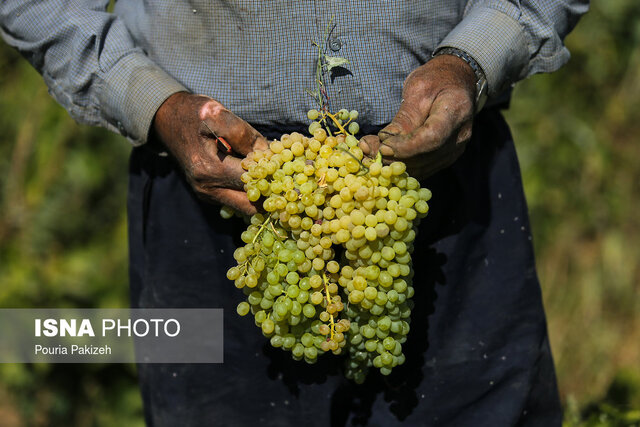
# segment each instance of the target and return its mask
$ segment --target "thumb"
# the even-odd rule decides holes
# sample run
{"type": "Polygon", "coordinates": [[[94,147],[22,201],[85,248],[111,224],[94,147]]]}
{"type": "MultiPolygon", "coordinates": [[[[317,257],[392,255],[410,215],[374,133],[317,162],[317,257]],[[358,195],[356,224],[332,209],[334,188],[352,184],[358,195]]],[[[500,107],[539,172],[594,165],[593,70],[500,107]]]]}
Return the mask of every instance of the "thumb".
{"type": "MultiPolygon", "coordinates": [[[[397,159],[406,159],[418,155],[433,151],[438,149],[450,139],[454,133],[463,123],[454,108],[456,104],[457,100],[451,96],[443,95],[437,98],[433,103],[428,117],[421,126],[416,129],[409,135],[399,135],[390,137],[383,143],[390,148],[397,159]]],[[[382,146],[380,150],[384,157],[387,154],[382,146]]]]}

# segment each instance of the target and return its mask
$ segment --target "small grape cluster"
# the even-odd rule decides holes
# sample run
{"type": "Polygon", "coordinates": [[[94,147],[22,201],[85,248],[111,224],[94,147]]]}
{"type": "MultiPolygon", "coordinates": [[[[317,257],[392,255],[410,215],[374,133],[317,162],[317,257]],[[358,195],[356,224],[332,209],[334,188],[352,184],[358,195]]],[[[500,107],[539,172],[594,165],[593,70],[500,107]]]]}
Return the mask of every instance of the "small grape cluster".
{"type": "MultiPolygon", "coordinates": [[[[376,367],[385,375],[406,359],[401,350],[409,329],[413,295],[411,257],[418,221],[428,213],[431,192],[407,174],[405,164],[399,161],[384,166],[381,161],[364,157],[355,135],[359,130],[356,111],[342,110],[336,114],[312,110],[308,112],[310,138],[298,133],[286,134],[271,143],[267,150],[251,152],[242,162],[245,172],[242,177],[249,200],[260,205],[264,211],[253,216],[241,237],[245,245],[235,250],[234,257],[238,264],[228,270],[227,276],[248,298],[236,307],[239,315],[253,314],[256,323],[274,346],[291,351],[294,359],[314,363],[322,353],[348,354],[345,374],[359,383],[363,382],[370,367],[376,367]]],[[[223,208],[223,217],[232,214],[227,208],[223,208]]]]}

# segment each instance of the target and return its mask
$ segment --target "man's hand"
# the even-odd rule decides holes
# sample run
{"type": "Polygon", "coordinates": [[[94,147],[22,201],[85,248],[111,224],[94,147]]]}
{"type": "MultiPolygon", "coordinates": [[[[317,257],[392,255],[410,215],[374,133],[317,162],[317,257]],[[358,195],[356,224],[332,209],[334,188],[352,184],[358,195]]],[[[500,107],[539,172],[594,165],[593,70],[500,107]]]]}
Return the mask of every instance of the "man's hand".
{"type": "Polygon", "coordinates": [[[208,97],[181,92],[173,95],[164,102],[155,115],[153,130],[160,140],[177,160],[184,172],[187,180],[201,199],[228,205],[241,212],[252,214],[257,211],[245,195],[240,177],[243,172],[238,155],[243,156],[256,149],[263,149],[267,147],[267,142],[254,128],[225,108],[218,102],[208,97]],[[228,154],[218,149],[216,140],[211,131],[223,138],[230,144],[234,152],[228,154]]]}
{"type": "Polygon", "coordinates": [[[476,77],[471,67],[460,58],[450,55],[439,55],[412,72],[405,81],[403,91],[403,101],[397,114],[390,124],[379,132],[377,136],[371,135],[363,137],[360,145],[366,155],[375,155],[378,150],[386,162],[400,160],[406,163],[410,173],[417,178],[424,178],[452,164],[463,152],[466,144],[471,137],[474,106],[476,77]]]}

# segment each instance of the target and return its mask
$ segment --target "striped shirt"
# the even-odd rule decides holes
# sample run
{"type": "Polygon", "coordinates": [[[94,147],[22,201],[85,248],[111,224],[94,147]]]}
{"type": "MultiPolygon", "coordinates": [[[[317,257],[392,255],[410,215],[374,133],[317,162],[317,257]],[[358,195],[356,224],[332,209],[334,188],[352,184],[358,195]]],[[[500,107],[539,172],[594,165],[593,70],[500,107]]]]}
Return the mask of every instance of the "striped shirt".
{"type": "Polygon", "coordinates": [[[109,0],[3,0],[0,4],[0,32],[5,41],[19,50],[43,76],[53,96],[79,122],[106,127],[127,137],[135,146],[145,142],[155,111],[170,94],[185,90],[210,96],[258,128],[306,128],[306,111],[317,105],[307,91],[316,89],[315,69],[318,56],[317,43],[330,55],[347,59],[348,63],[332,73],[326,87],[331,109],[357,109],[363,125],[379,126],[390,122],[400,105],[403,81],[412,70],[426,62],[439,47],[453,47],[464,50],[477,61],[487,76],[490,98],[496,99],[514,83],[533,73],[556,71],[570,56],[562,41],[588,7],[588,0],[497,1],[335,0],[219,0],[191,0],[117,1],[113,13],[107,12],[109,0]]]}

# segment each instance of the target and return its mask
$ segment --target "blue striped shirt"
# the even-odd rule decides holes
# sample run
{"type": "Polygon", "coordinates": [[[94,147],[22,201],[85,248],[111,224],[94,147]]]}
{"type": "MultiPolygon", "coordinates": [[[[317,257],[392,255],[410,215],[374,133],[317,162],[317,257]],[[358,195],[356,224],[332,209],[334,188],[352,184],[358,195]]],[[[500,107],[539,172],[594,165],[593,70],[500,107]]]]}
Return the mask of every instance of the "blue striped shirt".
{"type": "Polygon", "coordinates": [[[588,1],[570,0],[508,1],[486,0],[457,1],[375,0],[306,0],[292,1],[270,0],[193,0],[117,1],[113,13],[106,12],[109,0],[3,0],[0,4],[0,32],[5,41],[19,50],[43,76],[53,96],[79,122],[106,127],[125,136],[136,146],[145,142],[155,112],[165,99],[177,91],[187,90],[213,97],[241,117],[258,127],[305,127],[305,112],[316,104],[306,91],[315,89],[316,42],[322,44],[331,21],[331,30],[326,45],[328,54],[349,59],[349,63],[333,75],[327,86],[332,111],[344,108],[359,110],[364,125],[384,125],[392,119],[400,105],[403,80],[411,71],[427,61],[436,49],[447,46],[465,50],[479,63],[487,77],[490,97],[496,98],[517,81],[531,74],[556,70],[570,58],[562,40],[588,8],[588,1]]]}

